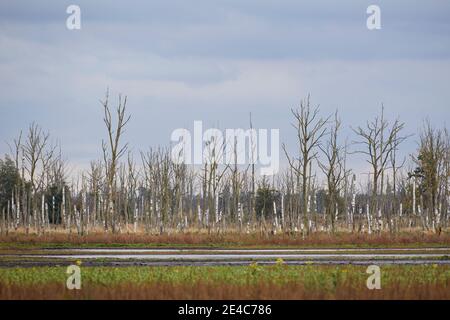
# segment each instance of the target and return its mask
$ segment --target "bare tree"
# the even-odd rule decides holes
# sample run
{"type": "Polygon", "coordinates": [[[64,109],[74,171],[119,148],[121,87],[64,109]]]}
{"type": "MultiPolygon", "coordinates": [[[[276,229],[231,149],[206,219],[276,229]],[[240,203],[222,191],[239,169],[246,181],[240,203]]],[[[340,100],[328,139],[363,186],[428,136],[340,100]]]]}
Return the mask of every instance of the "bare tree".
{"type": "MultiPolygon", "coordinates": [[[[20,171],[19,163],[21,150],[23,155],[22,140],[22,131],[21,129],[19,136],[13,140],[13,146],[9,145],[10,151],[14,156],[14,160],[17,172],[19,172],[15,185],[14,192],[11,205],[13,213],[15,217],[16,222],[15,227],[17,229],[20,223],[21,209],[22,208],[22,212],[25,216],[25,203],[23,202],[25,190],[24,179],[24,169],[21,176],[20,171]]],[[[23,167],[24,163],[23,156],[22,159],[21,166],[23,167]]],[[[25,220],[25,217],[22,217],[22,220],[25,220]]],[[[9,219],[9,213],[8,216],[9,219]]],[[[5,227],[8,228],[8,226],[5,227]]]]}
{"type": "Polygon", "coordinates": [[[326,211],[332,232],[335,232],[335,213],[337,209],[339,199],[339,195],[343,186],[343,184],[349,173],[345,171],[344,165],[345,153],[345,148],[338,143],[338,136],[341,124],[337,111],[335,114],[334,122],[329,132],[329,139],[325,145],[319,145],[319,147],[322,151],[327,161],[319,161],[319,166],[327,179],[328,195],[326,211]]]}
{"type": "MultiPolygon", "coordinates": [[[[402,208],[401,202],[398,200],[397,193],[399,180],[398,177],[398,173],[400,169],[404,166],[406,159],[403,159],[401,163],[398,164],[397,154],[398,148],[398,146],[394,146],[394,147],[390,155],[390,163],[392,171],[393,186],[392,193],[392,208],[391,210],[395,217],[395,218],[399,218],[396,214],[401,214],[402,208]]],[[[393,229],[389,220],[390,232],[391,230],[392,233],[393,229]]]]}
{"type": "Polygon", "coordinates": [[[49,140],[49,134],[44,132],[34,121],[29,127],[27,136],[22,147],[23,151],[24,170],[26,172],[30,182],[30,192],[29,197],[30,204],[29,208],[30,210],[27,215],[27,232],[29,231],[31,215],[32,215],[35,223],[38,228],[38,232],[41,233],[45,227],[44,214],[44,204],[41,200],[41,214],[38,214],[37,200],[37,195],[38,191],[44,191],[46,179],[48,177],[47,173],[52,164],[54,153],[57,146],[51,146],[49,140]]]}
{"type": "Polygon", "coordinates": [[[106,169],[107,185],[108,190],[107,195],[108,211],[105,217],[105,230],[107,231],[110,223],[113,233],[117,231],[115,221],[115,182],[119,158],[126,152],[128,144],[122,146],[120,143],[120,139],[124,131],[124,128],[129,121],[131,116],[126,114],[126,110],[127,96],[123,100],[120,94],[118,106],[116,109],[116,125],[113,124],[113,118],[111,113],[111,109],[109,105],[109,90],[107,90],[105,100],[100,102],[104,109],[104,122],[107,128],[108,142],[102,141],[102,144],[104,163],[106,169]]]}
{"type": "Polygon", "coordinates": [[[224,155],[224,148],[225,142],[216,136],[213,136],[206,142],[207,154],[205,158],[204,173],[204,181],[206,188],[206,195],[204,194],[207,198],[208,222],[212,220],[213,224],[209,223],[207,224],[208,232],[211,232],[211,227],[219,222],[220,218],[219,203],[219,191],[222,179],[229,168],[229,164],[222,166],[221,161],[224,155]]]}
{"type": "Polygon", "coordinates": [[[316,158],[318,153],[317,149],[320,144],[321,138],[325,135],[327,130],[325,126],[329,118],[325,119],[319,117],[319,107],[311,108],[310,101],[310,97],[309,94],[306,100],[302,100],[298,109],[290,109],[295,119],[295,123],[292,124],[296,130],[299,150],[298,156],[294,158],[290,157],[283,143],[283,148],[290,167],[295,173],[297,177],[297,180],[302,179],[301,189],[301,195],[303,220],[303,224],[307,226],[308,219],[307,214],[308,209],[307,202],[308,190],[311,178],[311,173],[312,161],[316,158]]]}
{"type": "Polygon", "coordinates": [[[363,147],[355,152],[360,153],[365,155],[369,158],[366,161],[372,166],[372,193],[370,205],[370,212],[373,214],[377,213],[379,208],[377,204],[377,196],[383,193],[383,181],[379,182],[380,178],[383,179],[388,160],[390,159],[391,154],[407,137],[399,134],[404,127],[404,123],[400,122],[398,119],[390,126],[389,122],[384,118],[384,107],[382,107],[381,117],[377,116],[373,121],[368,121],[365,128],[359,127],[353,130],[360,139],[359,141],[354,141],[355,144],[363,146],[363,147]]]}

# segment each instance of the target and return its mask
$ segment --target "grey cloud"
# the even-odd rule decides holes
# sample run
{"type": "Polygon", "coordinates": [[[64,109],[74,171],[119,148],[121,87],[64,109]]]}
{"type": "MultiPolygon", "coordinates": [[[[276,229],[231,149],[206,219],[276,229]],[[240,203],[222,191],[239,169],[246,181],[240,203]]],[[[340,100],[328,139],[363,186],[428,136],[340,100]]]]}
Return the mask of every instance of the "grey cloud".
{"type": "MultiPolygon", "coordinates": [[[[8,150],[3,141],[9,140],[30,122],[35,120],[61,141],[70,160],[82,165],[99,155],[103,131],[99,101],[109,85],[115,98],[119,92],[129,95],[129,109],[133,117],[125,137],[136,150],[159,144],[167,146],[172,129],[192,126],[193,120],[203,120],[208,126],[245,127],[248,123],[248,114],[252,112],[255,124],[262,128],[280,128],[282,140],[292,147],[295,139],[290,125],[291,119],[289,108],[296,106],[301,98],[311,92],[314,103],[320,103],[325,115],[339,108],[345,123],[345,135],[351,135],[350,125],[356,126],[375,114],[382,101],[386,104],[387,112],[391,118],[399,116],[405,121],[409,132],[416,132],[423,117],[428,116],[440,126],[450,116],[448,84],[450,80],[450,3],[441,1],[377,1],[382,9],[382,30],[371,32],[365,28],[365,9],[371,1],[306,1],[263,1],[257,0],[181,1],[76,1],[82,8],[82,30],[72,32],[65,29],[66,6],[74,1],[0,1],[0,138],[0,154],[8,150]]],[[[412,138],[405,153],[416,147],[412,138]]]]}

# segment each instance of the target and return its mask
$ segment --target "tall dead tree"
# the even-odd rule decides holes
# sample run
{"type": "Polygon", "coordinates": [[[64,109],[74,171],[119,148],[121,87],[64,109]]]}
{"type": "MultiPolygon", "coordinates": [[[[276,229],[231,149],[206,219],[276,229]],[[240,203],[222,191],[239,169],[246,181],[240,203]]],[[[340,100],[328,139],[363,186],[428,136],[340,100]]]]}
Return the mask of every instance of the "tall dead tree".
{"type": "Polygon", "coordinates": [[[391,153],[408,137],[399,135],[404,126],[404,124],[397,119],[391,126],[384,117],[384,107],[382,107],[381,117],[377,115],[373,121],[368,121],[365,128],[359,127],[353,130],[360,140],[354,142],[354,144],[363,146],[355,152],[365,155],[369,158],[366,161],[372,166],[372,194],[369,209],[372,214],[377,214],[379,209],[377,198],[379,194],[383,194],[383,181],[380,182],[380,177],[382,180],[389,158],[390,160],[391,153]]]}
{"type": "Polygon", "coordinates": [[[205,143],[207,153],[205,156],[204,175],[206,186],[206,196],[204,193],[204,197],[207,197],[207,204],[208,222],[213,222],[207,224],[208,232],[211,232],[211,227],[215,226],[219,221],[220,216],[219,213],[219,192],[222,179],[229,168],[229,164],[221,165],[224,154],[224,150],[225,142],[216,136],[211,136],[205,143]]]}
{"type": "Polygon", "coordinates": [[[344,167],[345,151],[345,147],[338,144],[338,138],[341,122],[336,111],[335,115],[334,122],[329,132],[329,140],[323,145],[318,145],[326,159],[327,160],[318,162],[319,166],[327,178],[328,196],[326,210],[328,221],[331,227],[331,231],[335,232],[335,223],[337,216],[335,216],[339,201],[339,196],[344,185],[344,181],[347,179],[348,173],[344,167]]]}
{"type": "MultiPolygon", "coordinates": [[[[23,202],[25,186],[23,182],[24,182],[24,177],[20,173],[20,166],[23,167],[24,161],[22,156],[22,160],[20,157],[21,150],[23,155],[22,140],[22,132],[21,130],[19,136],[13,140],[13,146],[9,145],[10,150],[14,157],[14,161],[16,169],[19,174],[17,177],[14,190],[13,192],[12,201],[11,205],[13,209],[13,214],[15,214],[16,224],[16,228],[17,230],[20,220],[21,216],[21,212],[25,215],[25,206],[23,202]],[[21,159],[22,161],[20,164],[21,159]]],[[[26,217],[22,217],[23,222],[26,217]]]]}
{"type": "MultiPolygon", "coordinates": [[[[38,215],[38,200],[37,193],[44,190],[46,178],[48,177],[47,172],[51,165],[54,153],[56,147],[50,145],[49,138],[49,134],[44,132],[34,121],[29,127],[27,136],[22,147],[23,153],[24,168],[30,183],[30,192],[27,196],[30,205],[28,206],[29,210],[26,216],[27,221],[26,226],[27,233],[29,230],[31,219],[32,217],[39,233],[41,233],[44,227],[43,212],[38,215]]],[[[41,211],[43,210],[41,204],[41,211]]]]}
{"type": "Polygon", "coordinates": [[[120,140],[124,130],[124,128],[129,121],[131,116],[126,114],[127,95],[123,100],[121,95],[119,95],[119,102],[116,111],[116,124],[114,125],[113,118],[109,104],[109,90],[107,90],[105,100],[101,101],[104,111],[104,117],[103,119],[106,126],[108,138],[108,142],[102,141],[103,156],[107,180],[107,196],[108,210],[105,216],[105,229],[107,232],[109,227],[111,227],[113,233],[117,232],[116,225],[115,204],[115,183],[118,164],[120,157],[126,152],[128,144],[121,145],[120,140]]]}
{"type": "MultiPolygon", "coordinates": [[[[256,197],[255,190],[255,165],[253,161],[252,160],[251,167],[251,184],[250,193],[251,191],[250,200],[250,211],[252,219],[252,223],[255,224],[256,222],[255,198],[256,197]]],[[[254,159],[256,154],[256,141],[254,141],[253,136],[254,135],[250,135],[250,150],[251,154],[250,155],[251,159],[254,159]]],[[[253,127],[252,116],[250,112],[249,119],[250,130],[253,130],[253,127]]]]}
{"type": "Polygon", "coordinates": [[[90,193],[93,198],[92,200],[93,206],[92,214],[93,220],[93,226],[95,227],[100,220],[104,226],[103,211],[101,190],[103,178],[103,168],[101,162],[92,161],[90,164],[90,170],[88,173],[90,188],[90,193]]]}
{"type": "MultiPolygon", "coordinates": [[[[391,211],[395,218],[400,218],[399,216],[402,212],[402,205],[398,198],[398,192],[397,194],[399,180],[398,175],[399,170],[404,166],[406,159],[399,163],[397,157],[398,146],[395,146],[392,151],[390,155],[390,164],[392,171],[393,186],[392,197],[392,206],[391,211]]],[[[393,231],[391,224],[389,224],[390,228],[391,226],[390,231],[393,231]]],[[[400,221],[397,222],[400,223],[400,221]]]]}
{"type": "MultiPolygon", "coordinates": [[[[301,101],[299,109],[290,109],[296,121],[291,125],[296,129],[299,152],[297,157],[291,157],[288,153],[284,144],[283,143],[283,148],[290,167],[295,172],[298,181],[301,177],[301,198],[303,222],[304,227],[308,225],[308,212],[307,199],[309,191],[308,188],[310,184],[311,174],[310,175],[313,160],[317,158],[318,151],[317,150],[320,143],[321,139],[325,134],[327,130],[325,126],[329,118],[324,119],[319,116],[319,107],[312,108],[310,102],[310,95],[306,99],[301,101]]],[[[306,233],[310,233],[308,229],[306,233]]]]}

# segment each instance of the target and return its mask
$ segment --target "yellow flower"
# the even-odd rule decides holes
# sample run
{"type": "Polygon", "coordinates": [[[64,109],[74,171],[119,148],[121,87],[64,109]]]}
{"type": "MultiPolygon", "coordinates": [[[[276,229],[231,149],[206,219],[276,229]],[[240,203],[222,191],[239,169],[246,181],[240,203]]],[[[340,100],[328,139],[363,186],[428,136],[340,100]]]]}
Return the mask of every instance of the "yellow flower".
{"type": "Polygon", "coordinates": [[[76,265],[81,266],[82,262],[81,260],[77,260],[76,263],[76,265]]]}
{"type": "Polygon", "coordinates": [[[437,268],[438,266],[438,264],[433,264],[432,266],[433,268],[437,268]]]}
{"type": "Polygon", "coordinates": [[[276,265],[283,265],[285,263],[283,259],[281,258],[277,258],[276,261],[276,265]]]}

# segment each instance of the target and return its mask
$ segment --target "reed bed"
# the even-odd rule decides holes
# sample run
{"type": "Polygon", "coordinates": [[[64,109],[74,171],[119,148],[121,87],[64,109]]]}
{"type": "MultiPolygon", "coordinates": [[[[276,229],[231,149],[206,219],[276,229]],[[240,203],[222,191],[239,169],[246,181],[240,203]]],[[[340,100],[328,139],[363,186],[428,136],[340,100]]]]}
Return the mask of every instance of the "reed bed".
{"type": "Polygon", "coordinates": [[[39,235],[32,233],[27,234],[19,231],[0,236],[0,246],[63,246],[67,247],[74,246],[122,246],[126,245],[133,246],[203,246],[207,247],[216,246],[244,246],[248,247],[257,246],[373,246],[428,246],[432,245],[443,246],[450,246],[450,231],[445,231],[439,234],[417,231],[394,233],[384,232],[379,234],[355,233],[344,232],[331,234],[326,232],[312,234],[303,238],[301,234],[284,233],[275,235],[258,233],[243,234],[238,232],[218,233],[211,233],[196,231],[181,233],[152,234],[138,233],[127,233],[115,234],[100,232],[95,232],[81,236],[77,234],[58,231],[39,235]]]}

